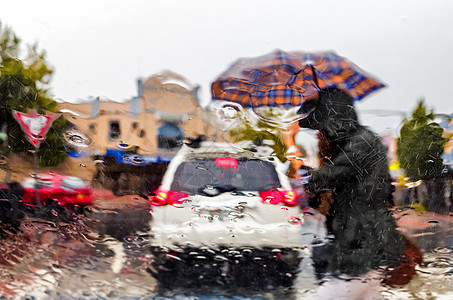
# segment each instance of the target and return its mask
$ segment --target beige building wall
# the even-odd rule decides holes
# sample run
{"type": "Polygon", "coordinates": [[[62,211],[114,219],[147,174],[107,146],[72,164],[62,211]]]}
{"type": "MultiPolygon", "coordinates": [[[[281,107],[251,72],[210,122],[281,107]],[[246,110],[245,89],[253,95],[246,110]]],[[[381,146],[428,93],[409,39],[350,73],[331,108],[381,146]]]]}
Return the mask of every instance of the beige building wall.
{"type": "Polygon", "coordinates": [[[168,71],[162,74],[151,76],[141,83],[139,81],[139,97],[123,102],[95,100],[81,103],[60,103],[59,108],[64,111],[68,110],[72,112],[64,112],[67,119],[75,125],[80,130],[93,140],[92,149],[136,149],[137,154],[152,155],[162,151],[158,146],[157,136],[159,127],[166,122],[177,123],[185,137],[196,137],[201,134],[210,137],[215,135],[215,115],[200,106],[197,93],[199,88],[188,84],[186,80],[177,74],[168,71]],[[112,135],[112,123],[117,122],[120,132],[119,136],[112,135]]]}

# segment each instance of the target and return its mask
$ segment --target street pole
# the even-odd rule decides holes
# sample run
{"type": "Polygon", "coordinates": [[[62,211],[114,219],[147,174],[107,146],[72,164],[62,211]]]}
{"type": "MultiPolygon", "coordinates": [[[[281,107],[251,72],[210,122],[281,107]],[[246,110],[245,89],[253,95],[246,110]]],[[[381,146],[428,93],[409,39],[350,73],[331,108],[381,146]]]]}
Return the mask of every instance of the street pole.
{"type": "MultiPolygon", "coordinates": [[[[8,128],[6,122],[2,127],[2,131],[4,135],[4,144],[6,151],[5,156],[6,160],[8,160],[8,156],[11,156],[9,151],[8,134],[8,128]]],[[[10,182],[11,174],[11,170],[8,165],[8,163],[6,163],[5,167],[6,165],[5,171],[6,169],[5,182],[8,184],[10,182]]]]}
{"type": "Polygon", "coordinates": [[[33,153],[34,163],[34,168],[35,186],[35,190],[36,202],[38,207],[41,208],[43,207],[41,201],[40,202],[39,188],[40,190],[39,181],[39,166],[37,154],[39,148],[35,146],[35,150],[31,150],[29,151],[33,153]]]}

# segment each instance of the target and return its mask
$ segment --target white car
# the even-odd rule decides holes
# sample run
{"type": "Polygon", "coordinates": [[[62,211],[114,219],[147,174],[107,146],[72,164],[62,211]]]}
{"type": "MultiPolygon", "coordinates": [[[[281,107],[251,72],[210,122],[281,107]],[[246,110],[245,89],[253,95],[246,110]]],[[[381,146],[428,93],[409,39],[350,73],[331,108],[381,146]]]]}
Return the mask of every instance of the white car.
{"type": "Polygon", "coordinates": [[[231,283],[262,286],[267,285],[291,285],[301,259],[300,250],[304,247],[302,240],[303,214],[297,202],[298,195],[292,190],[288,179],[284,172],[285,167],[273,153],[273,149],[268,146],[262,146],[209,142],[202,142],[197,149],[184,145],[168,166],[161,185],[152,201],[151,242],[154,255],[154,260],[149,269],[150,273],[165,284],[176,283],[190,285],[202,284],[206,282],[231,283]]]}

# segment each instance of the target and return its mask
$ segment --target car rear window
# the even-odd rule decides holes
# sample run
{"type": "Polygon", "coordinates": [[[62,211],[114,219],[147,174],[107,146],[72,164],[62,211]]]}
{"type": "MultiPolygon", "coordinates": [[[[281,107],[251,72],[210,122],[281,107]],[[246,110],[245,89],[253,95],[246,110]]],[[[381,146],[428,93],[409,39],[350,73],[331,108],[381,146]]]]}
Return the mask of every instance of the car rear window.
{"type": "Polygon", "coordinates": [[[236,162],[227,161],[223,163],[216,162],[215,158],[198,158],[185,161],[178,167],[171,186],[171,190],[181,191],[192,195],[197,193],[208,185],[216,187],[220,186],[223,187],[227,186],[232,188],[237,191],[264,191],[273,188],[279,188],[281,185],[276,171],[273,164],[267,161],[255,159],[231,159],[236,162]]]}

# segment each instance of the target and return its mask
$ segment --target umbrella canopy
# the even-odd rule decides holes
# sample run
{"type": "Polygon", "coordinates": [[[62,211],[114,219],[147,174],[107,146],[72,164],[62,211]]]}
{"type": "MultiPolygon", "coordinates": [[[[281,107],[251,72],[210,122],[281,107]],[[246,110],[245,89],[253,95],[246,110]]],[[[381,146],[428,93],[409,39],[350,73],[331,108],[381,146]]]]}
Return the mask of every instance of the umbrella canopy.
{"type": "Polygon", "coordinates": [[[269,54],[254,58],[242,58],[235,62],[225,73],[221,74],[217,80],[212,83],[211,90],[213,99],[228,101],[240,104],[246,108],[271,107],[281,107],[288,108],[301,105],[306,100],[317,98],[319,89],[335,87],[344,91],[356,100],[360,100],[375,90],[382,88],[384,84],[372,77],[348,60],[332,52],[307,53],[303,52],[286,52],[277,50],[269,54]]]}

